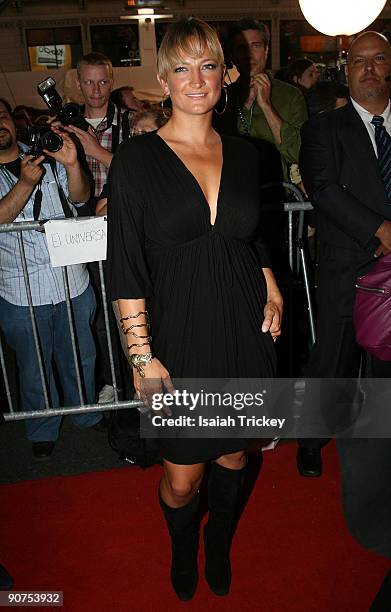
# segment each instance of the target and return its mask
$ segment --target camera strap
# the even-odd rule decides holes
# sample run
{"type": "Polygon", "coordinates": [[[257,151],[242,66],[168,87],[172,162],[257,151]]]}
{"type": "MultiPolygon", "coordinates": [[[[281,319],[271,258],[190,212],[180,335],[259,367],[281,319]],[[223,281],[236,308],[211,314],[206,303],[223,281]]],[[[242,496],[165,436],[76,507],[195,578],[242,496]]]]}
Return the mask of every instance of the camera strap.
{"type": "Polygon", "coordinates": [[[36,186],[35,190],[33,206],[33,217],[36,222],[39,218],[40,212],[41,212],[42,200],[42,176],[39,182],[36,186]]]}
{"type": "Polygon", "coordinates": [[[49,162],[56,184],[60,201],[62,206],[63,211],[66,218],[72,218],[76,216],[74,214],[67,197],[65,194],[61,184],[59,180],[57,170],[56,163],[54,160],[50,160],[49,162]]]}
{"type": "Polygon", "coordinates": [[[121,111],[119,107],[115,107],[117,116],[117,123],[116,125],[112,123],[112,138],[111,153],[114,154],[121,140],[121,142],[127,139],[130,135],[130,131],[129,120],[130,110],[125,110],[121,115],[121,111]]]}

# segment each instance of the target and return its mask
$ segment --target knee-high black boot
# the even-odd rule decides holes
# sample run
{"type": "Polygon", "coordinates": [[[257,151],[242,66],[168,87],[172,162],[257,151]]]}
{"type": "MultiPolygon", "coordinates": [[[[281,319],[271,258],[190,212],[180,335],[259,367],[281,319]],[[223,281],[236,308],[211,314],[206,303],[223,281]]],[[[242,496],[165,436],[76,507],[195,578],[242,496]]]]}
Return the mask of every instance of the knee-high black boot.
{"type": "Polygon", "coordinates": [[[165,517],[172,543],[171,581],[174,589],[178,597],[183,601],[189,600],[194,596],[198,581],[198,572],[197,559],[199,534],[196,522],[199,502],[199,493],[197,492],[190,502],[185,506],[177,508],[170,507],[164,502],[159,493],[159,501],[165,517]]]}
{"type": "Polygon", "coordinates": [[[214,463],[211,467],[208,488],[209,519],[204,529],[204,537],[206,561],[205,566],[205,575],[208,585],[215,594],[222,596],[228,594],[231,581],[230,549],[233,535],[236,527],[240,497],[246,467],[239,470],[231,470],[214,463]]]}

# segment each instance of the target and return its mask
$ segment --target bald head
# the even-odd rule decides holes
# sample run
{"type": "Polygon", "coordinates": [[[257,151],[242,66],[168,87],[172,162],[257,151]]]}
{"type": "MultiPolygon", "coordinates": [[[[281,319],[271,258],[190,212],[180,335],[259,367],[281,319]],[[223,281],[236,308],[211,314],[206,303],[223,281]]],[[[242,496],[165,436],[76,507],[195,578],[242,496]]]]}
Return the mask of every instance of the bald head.
{"type": "Polygon", "coordinates": [[[378,40],[379,43],[384,43],[390,47],[390,44],[386,36],[378,32],[374,31],[368,31],[361,33],[357,36],[356,36],[350,45],[348,52],[348,58],[351,54],[354,49],[355,45],[364,39],[372,39],[378,40]]]}
{"type": "Polygon", "coordinates": [[[386,37],[377,32],[369,31],[359,35],[351,44],[348,54],[348,63],[346,67],[346,73],[350,94],[356,102],[374,114],[382,114],[389,102],[391,90],[391,83],[386,79],[391,73],[391,46],[386,37]]]}

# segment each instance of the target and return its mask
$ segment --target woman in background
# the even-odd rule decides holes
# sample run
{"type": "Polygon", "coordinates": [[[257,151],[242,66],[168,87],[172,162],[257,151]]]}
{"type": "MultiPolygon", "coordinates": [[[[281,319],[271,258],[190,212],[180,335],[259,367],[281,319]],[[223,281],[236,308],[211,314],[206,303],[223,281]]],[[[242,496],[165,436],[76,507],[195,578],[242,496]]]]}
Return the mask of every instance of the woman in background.
{"type": "Polygon", "coordinates": [[[284,71],[284,78],[280,79],[305,90],[311,89],[318,81],[320,73],[316,65],[311,60],[304,58],[296,60],[287,66],[284,71]]]}

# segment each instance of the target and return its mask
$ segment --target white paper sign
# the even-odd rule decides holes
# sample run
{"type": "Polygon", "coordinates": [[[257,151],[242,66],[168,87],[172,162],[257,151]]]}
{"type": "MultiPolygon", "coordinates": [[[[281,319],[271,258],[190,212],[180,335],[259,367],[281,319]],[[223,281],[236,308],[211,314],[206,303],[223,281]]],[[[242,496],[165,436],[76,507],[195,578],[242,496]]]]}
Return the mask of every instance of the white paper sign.
{"type": "Polygon", "coordinates": [[[101,216],[97,217],[85,217],[57,220],[50,220],[45,223],[45,233],[52,267],[56,267],[102,260],[106,260],[107,238],[107,222],[106,217],[101,216]]]}

